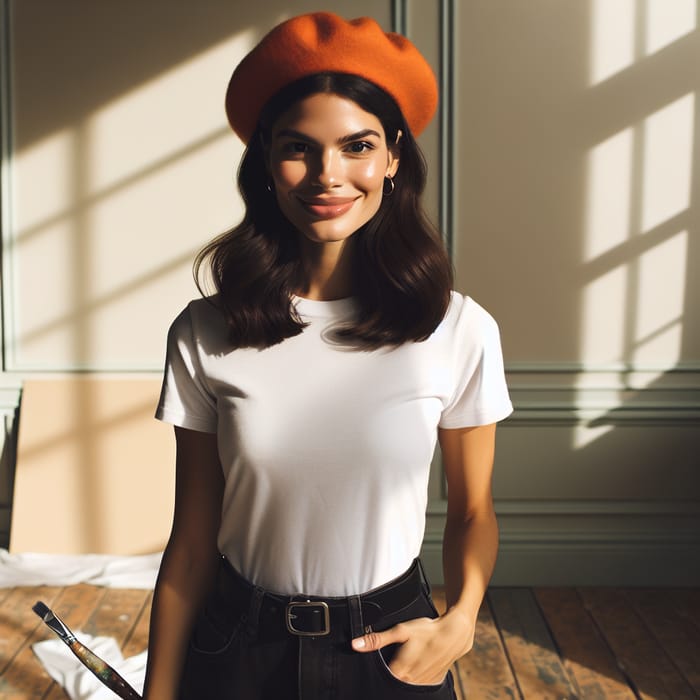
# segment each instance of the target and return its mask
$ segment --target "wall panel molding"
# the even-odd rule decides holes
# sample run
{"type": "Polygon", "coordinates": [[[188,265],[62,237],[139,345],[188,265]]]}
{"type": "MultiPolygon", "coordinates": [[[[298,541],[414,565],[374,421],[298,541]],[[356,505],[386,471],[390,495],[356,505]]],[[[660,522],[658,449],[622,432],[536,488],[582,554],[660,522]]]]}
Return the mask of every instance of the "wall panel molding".
{"type": "Polygon", "coordinates": [[[455,0],[440,0],[440,44],[441,48],[439,85],[441,98],[440,105],[440,225],[450,257],[454,260],[455,244],[455,213],[454,209],[455,193],[455,166],[453,154],[455,115],[454,97],[455,93],[455,0]]]}
{"type": "MultiPolygon", "coordinates": [[[[700,542],[689,533],[687,538],[645,540],[640,538],[611,538],[606,541],[580,541],[568,536],[554,543],[543,534],[539,541],[534,532],[530,532],[522,542],[514,542],[501,534],[499,554],[491,585],[500,586],[697,586],[700,579],[700,542]]],[[[441,543],[426,537],[421,555],[431,580],[436,583],[441,582],[441,543]]]]}
{"type": "MultiPolygon", "coordinates": [[[[392,0],[392,30],[410,38],[432,64],[438,82],[439,102],[434,124],[437,131],[435,154],[426,150],[429,162],[429,172],[434,179],[437,174],[436,201],[432,214],[436,219],[450,256],[453,256],[455,244],[454,215],[455,182],[454,143],[455,107],[453,98],[455,74],[455,21],[456,5],[454,0],[392,0]],[[426,40],[426,34],[436,34],[431,41],[426,40]]],[[[432,184],[428,181],[428,191],[432,184]]]]}
{"type": "Polygon", "coordinates": [[[391,30],[402,35],[407,35],[407,0],[392,0],[391,5],[391,15],[392,19],[391,24],[391,30]]]}
{"type": "Polygon", "coordinates": [[[507,370],[508,381],[516,411],[506,424],[565,425],[585,424],[595,427],[605,425],[685,425],[700,424],[700,364],[688,363],[683,365],[663,369],[651,367],[560,365],[533,365],[509,366],[507,370]]]}
{"type": "MultiPolygon", "coordinates": [[[[700,501],[556,501],[496,501],[500,532],[499,556],[493,579],[493,585],[697,585],[700,581],[700,501]]],[[[442,532],[444,524],[444,503],[431,502],[422,554],[433,581],[441,581],[442,532]]]]}
{"type": "MultiPolygon", "coordinates": [[[[639,500],[632,501],[620,500],[522,499],[523,500],[495,498],[495,507],[497,515],[505,518],[519,516],[553,516],[576,517],[585,516],[594,518],[617,517],[669,518],[700,517],[700,500],[679,501],[675,500],[639,500]]],[[[428,516],[443,516],[446,512],[446,501],[438,498],[430,502],[428,508],[428,516]]]]}
{"type": "Polygon", "coordinates": [[[10,117],[11,87],[11,20],[8,0],[0,0],[0,275],[0,342],[1,346],[0,369],[7,367],[6,348],[6,326],[9,311],[8,292],[11,287],[11,268],[9,264],[7,247],[11,224],[10,154],[11,150],[11,121],[10,117]]]}
{"type": "MultiPolygon", "coordinates": [[[[673,500],[674,488],[655,501],[653,488],[645,486],[643,476],[630,485],[628,501],[619,481],[635,474],[652,476],[654,457],[634,447],[638,435],[662,443],[681,435],[688,445],[700,421],[700,361],[664,366],[620,363],[594,364],[572,360],[555,362],[519,361],[507,363],[506,373],[516,411],[499,429],[501,461],[497,461],[497,486],[509,493],[526,493],[533,498],[497,498],[495,505],[501,529],[501,548],[493,583],[504,585],[532,585],[623,584],[676,585],[700,581],[700,511],[699,491],[688,483],[688,500],[673,500]],[[575,444],[583,436],[585,447],[575,444]]],[[[469,116],[461,113],[459,89],[466,89],[458,62],[466,49],[453,38],[464,22],[486,15],[497,23],[498,10],[478,11],[449,0],[420,3],[439,18],[440,46],[433,59],[441,89],[438,147],[430,161],[432,172],[439,173],[438,218],[453,260],[459,260],[459,249],[470,244],[457,236],[470,234],[457,219],[458,205],[468,193],[460,191],[470,180],[455,170],[458,141],[455,124],[462,130],[470,129],[469,116]]],[[[423,554],[432,579],[441,581],[441,543],[446,511],[445,488],[438,455],[434,461],[423,554]]],[[[415,20],[419,3],[408,0],[393,0],[395,29],[418,41],[429,31],[415,20]]],[[[486,53],[483,66],[500,58],[486,53]]],[[[688,468],[676,462],[674,475],[688,468]]],[[[477,93],[488,96],[489,90],[477,85],[477,93]]]]}
{"type": "Polygon", "coordinates": [[[506,372],[511,375],[528,374],[540,374],[547,376],[556,374],[573,375],[584,373],[597,375],[604,374],[618,374],[628,376],[634,376],[638,374],[673,374],[700,373],[700,361],[685,361],[670,365],[658,365],[634,364],[618,362],[614,362],[603,364],[597,364],[581,362],[565,362],[559,361],[535,362],[515,361],[506,364],[506,372]]]}

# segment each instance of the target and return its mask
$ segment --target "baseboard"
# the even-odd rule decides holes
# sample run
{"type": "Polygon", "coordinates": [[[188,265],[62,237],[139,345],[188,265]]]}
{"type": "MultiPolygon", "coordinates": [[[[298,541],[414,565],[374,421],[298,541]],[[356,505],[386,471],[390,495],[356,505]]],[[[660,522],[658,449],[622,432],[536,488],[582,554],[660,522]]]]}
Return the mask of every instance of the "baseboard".
{"type": "MultiPolygon", "coordinates": [[[[531,535],[522,541],[501,541],[497,563],[491,584],[498,586],[634,586],[674,587],[700,586],[700,539],[696,532],[678,536],[676,540],[652,541],[639,538],[616,542],[535,542],[531,535]]],[[[441,541],[425,541],[422,556],[430,580],[437,584],[443,583],[441,541]]]]}

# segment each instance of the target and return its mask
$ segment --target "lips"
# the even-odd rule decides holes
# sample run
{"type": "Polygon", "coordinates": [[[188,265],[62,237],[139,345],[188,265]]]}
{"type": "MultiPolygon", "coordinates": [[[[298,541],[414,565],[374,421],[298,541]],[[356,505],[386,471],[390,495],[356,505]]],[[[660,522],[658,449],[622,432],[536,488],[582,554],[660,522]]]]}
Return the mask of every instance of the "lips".
{"type": "Polygon", "coordinates": [[[312,198],[298,198],[303,207],[319,219],[332,219],[341,216],[352,208],[356,198],[325,197],[314,197],[312,198]]]}

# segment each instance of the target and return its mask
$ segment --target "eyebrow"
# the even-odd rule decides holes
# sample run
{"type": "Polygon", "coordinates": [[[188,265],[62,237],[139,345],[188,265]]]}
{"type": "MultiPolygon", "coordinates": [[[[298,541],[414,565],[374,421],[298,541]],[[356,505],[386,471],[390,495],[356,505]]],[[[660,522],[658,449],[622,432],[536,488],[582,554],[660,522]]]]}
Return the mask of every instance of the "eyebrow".
{"type": "MultiPolygon", "coordinates": [[[[346,135],[337,140],[338,145],[342,145],[369,137],[370,136],[374,136],[381,139],[381,135],[376,130],[370,129],[365,129],[354,133],[346,135]]],[[[283,137],[289,137],[294,138],[314,144],[318,145],[318,142],[304,133],[291,129],[283,129],[276,134],[276,138],[283,137]]]]}

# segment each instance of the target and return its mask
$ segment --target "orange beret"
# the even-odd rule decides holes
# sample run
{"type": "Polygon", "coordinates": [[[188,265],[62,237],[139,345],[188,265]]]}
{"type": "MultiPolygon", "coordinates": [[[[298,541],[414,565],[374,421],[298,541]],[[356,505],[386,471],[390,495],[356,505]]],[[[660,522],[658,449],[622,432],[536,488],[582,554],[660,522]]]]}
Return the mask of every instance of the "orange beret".
{"type": "Polygon", "coordinates": [[[384,32],[374,19],[365,17],[347,20],[328,12],[317,12],[291,18],[272,29],[235,69],[228,86],[225,103],[229,124],[246,144],[255,130],[260,114],[267,101],[283,87],[303,77],[322,72],[335,72],[357,75],[375,84],[394,98],[412,132],[417,135],[427,126],[435,111],[438,99],[437,83],[430,66],[414,45],[402,35],[384,32]]]}

